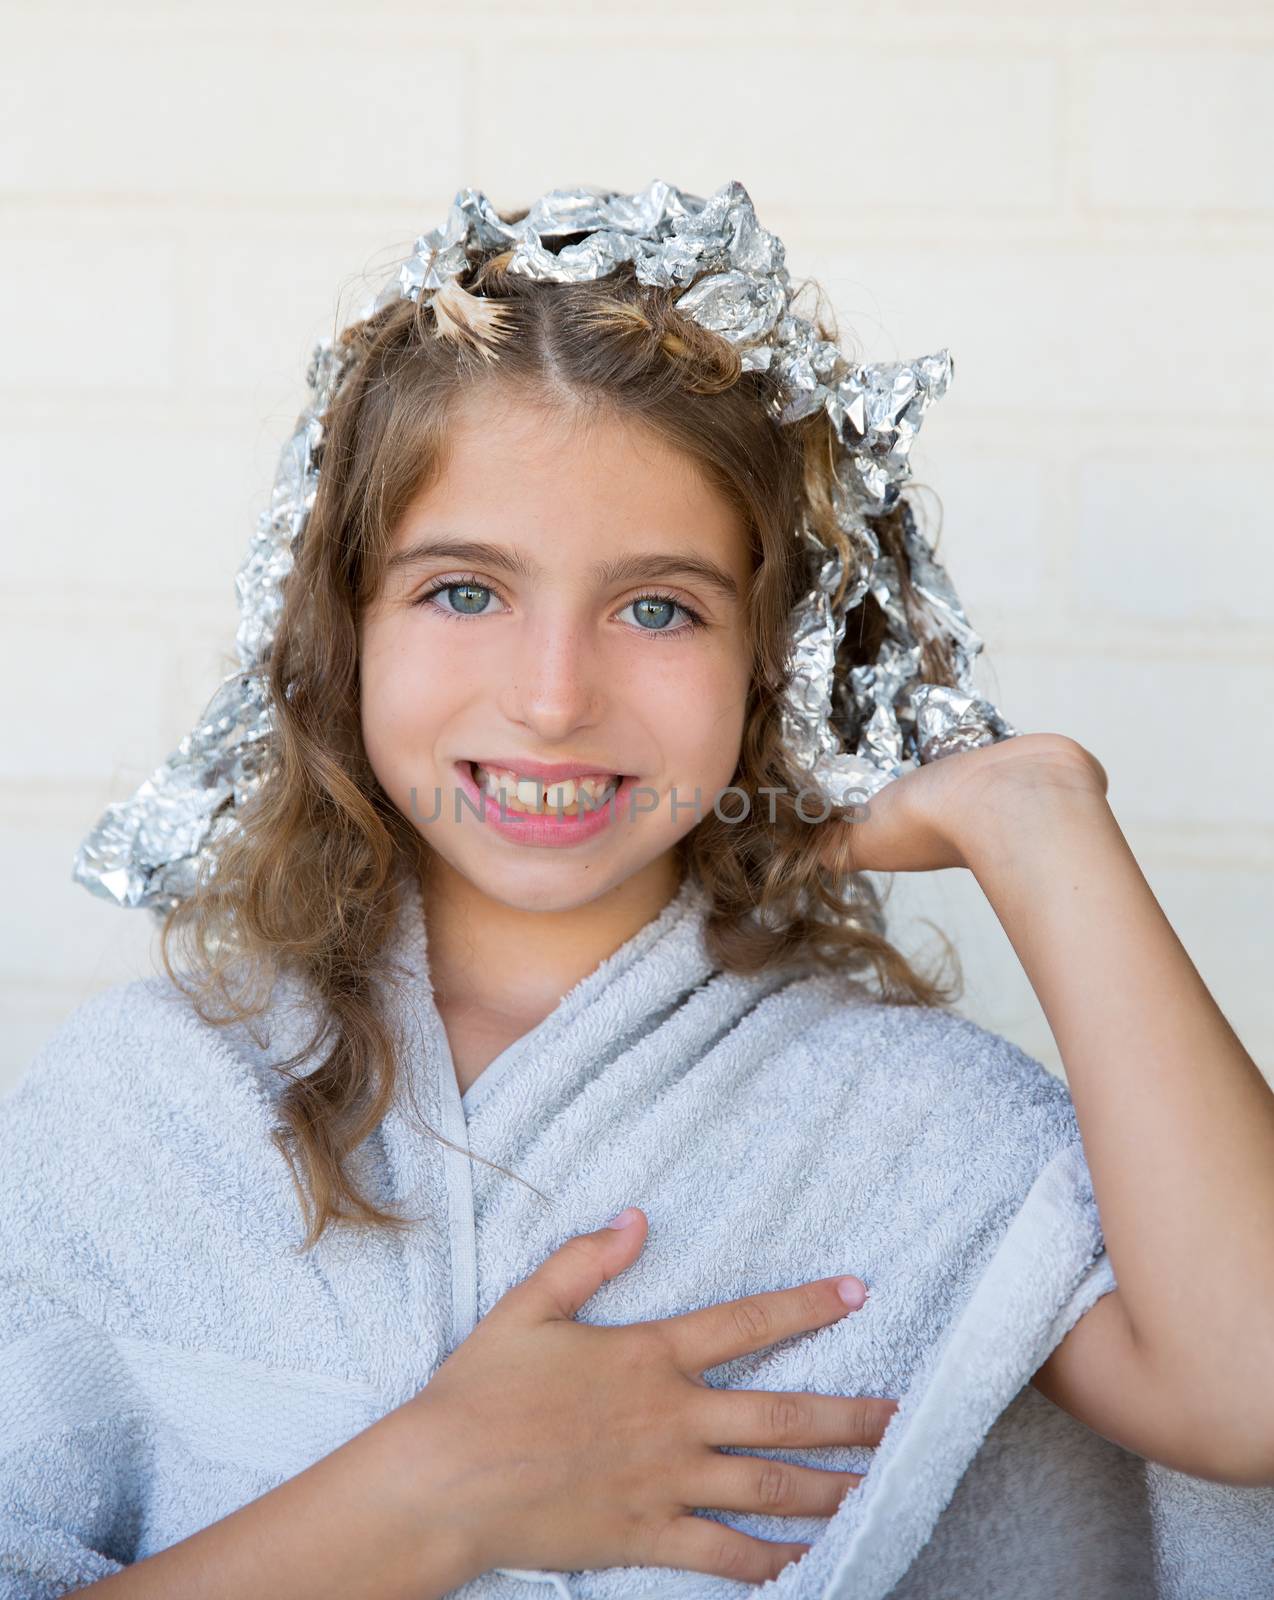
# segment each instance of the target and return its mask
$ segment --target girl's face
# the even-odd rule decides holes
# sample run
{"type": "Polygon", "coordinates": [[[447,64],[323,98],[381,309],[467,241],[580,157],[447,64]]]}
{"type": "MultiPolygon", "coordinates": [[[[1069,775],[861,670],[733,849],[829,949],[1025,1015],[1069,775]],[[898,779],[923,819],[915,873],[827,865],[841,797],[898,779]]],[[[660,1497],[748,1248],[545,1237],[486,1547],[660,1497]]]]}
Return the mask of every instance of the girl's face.
{"type": "MultiPolygon", "coordinates": [[[[638,427],[609,417],[571,417],[487,389],[472,393],[454,415],[445,470],[409,507],[396,531],[385,581],[360,630],[362,729],[369,762],[386,793],[445,862],[483,893],[511,907],[549,911],[582,905],[640,873],[667,881],[672,848],[708,811],[736,772],[752,666],[743,617],[751,564],[742,520],[720,493],[700,479],[690,459],[638,427]],[[494,794],[475,786],[475,761],[498,786],[504,769],[540,787],[520,794],[545,803],[545,816],[531,818],[494,794]],[[572,819],[569,788],[551,785],[573,772],[601,775],[600,804],[572,819]],[[625,780],[610,801],[603,784],[613,777],[625,780]]],[[[726,797],[723,816],[739,810],[737,799],[726,797]]]]}

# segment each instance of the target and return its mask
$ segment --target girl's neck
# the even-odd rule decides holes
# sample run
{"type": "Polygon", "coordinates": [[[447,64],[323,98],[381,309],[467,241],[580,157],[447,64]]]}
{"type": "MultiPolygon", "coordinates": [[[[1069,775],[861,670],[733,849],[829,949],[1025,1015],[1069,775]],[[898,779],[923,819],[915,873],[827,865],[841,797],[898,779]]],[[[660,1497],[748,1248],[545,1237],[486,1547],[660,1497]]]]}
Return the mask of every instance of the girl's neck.
{"type": "Polygon", "coordinates": [[[592,901],[565,910],[548,912],[512,906],[489,897],[436,854],[430,857],[422,883],[430,976],[437,1003],[451,1012],[504,1019],[528,1029],[550,1013],[564,995],[666,908],[682,884],[682,867],[672,851],[592,901]]]}

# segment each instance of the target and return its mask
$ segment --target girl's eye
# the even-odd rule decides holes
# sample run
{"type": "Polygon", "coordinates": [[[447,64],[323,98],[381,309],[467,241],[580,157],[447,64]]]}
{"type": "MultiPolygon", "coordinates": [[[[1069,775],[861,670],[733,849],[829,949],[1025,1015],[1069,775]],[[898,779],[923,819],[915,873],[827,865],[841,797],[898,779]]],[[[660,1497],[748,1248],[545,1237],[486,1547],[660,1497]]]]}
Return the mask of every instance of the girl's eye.
{"type": "Polygon", "coordinates": [[[471,616],[482,615],[484,611],[484,598],[494,595],[493,590],[473,579],[443,580],[420,594],[411,604],[419,606],[444,594],[448,596],[448,605],[441,607],[444,614],[455,616],[471,616]],[[453,594],[460,597],[458,605],[453,609],[449,599],[453,594]]]}
{"type": "MultiPolygon", "coordinates": [[[[639,597],[622,609],[636,611],[636,630],[662,638],[684,637],[704,625],[704,619],[695,609],[669,595],[651,593],[639,597]],[[668,627],[668,619],[675,611],[682,611],[688,620],[678,627],[668,627]]],[[[486,609],[487,600],[495,596],[495,591],[475,578],[439,580],[410,602],[415,606],[421,606],[447,596],[447,604],[438,606],[443,615],[451,617],[474,617],[489,614],[486,609]]]]}
{"type": "Polygon", "coordinates": [[[640,630],[661,637],[683,637],[704,625],[704,618],[691,607],[667,595],[649,594],[639,597],[623,609],[635,611],[640,630]],[[678,610],[684,613],[689,620],[679,627],[671,628],[667,626],[665,619],[678,610]]]}

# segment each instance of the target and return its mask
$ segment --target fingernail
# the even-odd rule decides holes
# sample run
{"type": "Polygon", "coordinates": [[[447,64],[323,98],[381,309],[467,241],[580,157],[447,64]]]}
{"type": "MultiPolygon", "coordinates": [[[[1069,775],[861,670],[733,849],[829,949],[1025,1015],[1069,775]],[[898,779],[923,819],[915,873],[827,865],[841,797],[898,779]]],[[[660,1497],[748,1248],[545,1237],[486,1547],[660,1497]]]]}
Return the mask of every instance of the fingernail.
{"type": "Polygon", "coordinates": [[[858,1309],[864,1304],[867,1296],[866,1286],[856,1278],[851,1276],[840,1279],[837,1284],[837,1290],[840,1297],[847,1306],[852,1309],[858,1309]]]}
{"type": "Polygon", "coordinates": [[[636,1208],[631,1206],[618,1213],[606,1226],[610,1228],[619,1229],[627,1227],[636,1221],[638,1213],[636,1208]]]}

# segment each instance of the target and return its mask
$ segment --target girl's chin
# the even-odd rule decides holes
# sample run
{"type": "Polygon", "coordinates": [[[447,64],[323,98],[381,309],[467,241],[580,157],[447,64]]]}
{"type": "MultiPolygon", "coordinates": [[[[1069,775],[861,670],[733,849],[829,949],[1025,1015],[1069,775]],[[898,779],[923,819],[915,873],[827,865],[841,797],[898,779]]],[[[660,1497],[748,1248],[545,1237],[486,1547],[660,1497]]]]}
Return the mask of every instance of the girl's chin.
{"type": "Polygon", "coordinates": [[[616,864],[611,870],[603,863],[570,865],[561,860],[505,870],[493,867],[491,863],[449,862],[450,867],[472,891],[490,901],[512,910],[529,913],[550,914],[569,912],[590,903],[618,887],[633,875],[633,868],[616,864]]]}

